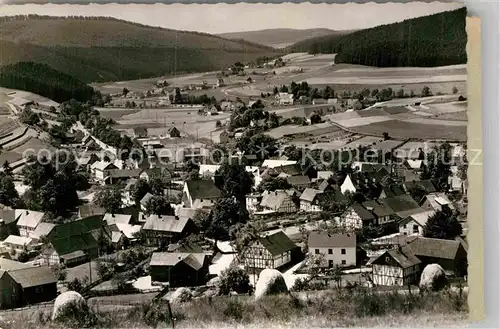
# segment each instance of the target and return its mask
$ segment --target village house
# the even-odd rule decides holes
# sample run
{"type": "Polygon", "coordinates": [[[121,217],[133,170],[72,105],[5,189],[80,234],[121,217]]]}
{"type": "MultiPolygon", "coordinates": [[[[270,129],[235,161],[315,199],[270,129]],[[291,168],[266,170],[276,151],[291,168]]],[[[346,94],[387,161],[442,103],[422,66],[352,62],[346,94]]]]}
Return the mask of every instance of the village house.
{"type": "Polygon", "coordinates": [[[263,168],[273,168],[287,166],[292,165],[296,165],[300,164],[296,161],[294,160],[281,160],[268,159],[264,160],[261,166],[263,168]]]}
{"type": "Polygon", "coordinates": [[[278,93],[276,96],[276,100],[277,100],[279,105],[293,105],[294,101],[294,97],[293,94],[289,93],[278,93]]]}
{"type": "Polygon", "coordinates": [[[372,268],[372,280],[374,284],[385,286],[405,286],[417,283],[419,279],[421,271],[421,262],[413,253],[406,253],[399,249],[393,249],[391,250],[387,250],[371,262],[372,268]]]}
{"type": "Polygon", "coordinates": [[[221,87],[225,86],[225,83],[223,79],[222,78],[218,78],[216,83],[216,87],[220,88],[221,87]]]}
{"type": "Polygon", "coordinates": [[[97,162],[96,162],[91,165],[91,172],[93,179],[102,184],[106,183],[105,182],[105,179],[109,177],[111,172],[118,169],[118,167],[114,164],[113,163],[102,160],[97,162]]]}
{"type": "Polygon", "coordinates": [[[421,190],[426,194],[436,193],[437,191],[436,187],[434,185],[431,180],[421,180],[417,181],[411,181],[403,183],[403,188],[405,189],[406,193],[410,193],[413,189],[417,189],[421,190]]]}
{"type": "Polygon", "coordinates": [[[173,216],[161,215],[155,215],[153,214],[148,217],[142,229],[147,242],[150,245],[162,246],[177,242],[180,239],[193,233],[197,233],[199,229],[191,218],[181,218],[173,216]]]}
{"type": "Polygon", "coordinates": [[[109,176],[105,177],[104,182],[102,182],[106,185],[125,184],[129,179],[134,178],[139,178],[139,176],[142,171],[143,170],[139,168],[137,169],[120,169],[112,170],[109,172],[109,176]]]}
{"type": "Polygon", "coordinates": [[[346,194],[346,192],[353,193],[355,193],[357,190],[352,180],[350,175],[347,175],[344,180],[340,187],[341,191],[342,194],[346,194]]]}
{"type": "Polygon", "coordinates": [[[55,299],[57,295],[57,280],[52,271],[49,267],[35,267],[23,264],[24,266],[20,266],[10,269],[4,269],[0,268],[0,284],[2,292],[0,295],[0,309],[19,307],[49,301],[55,299]]]}
{"type": "Polygon", "coordinates": [[[297,204],[294,199],[290,194],[283,190],[278,190],[274,191],[265,191],[262,195],[262,199],[259,208],[262,210],[257,213],[292,213],[297,212],[298,208],[297,204]]]}
{"type": "Polygon", "coordinates": [[[263,237],[261,237],[245,249],[240,256],[242,263],[246,268],[254,270],[261,270],[266,268],[277,269],[291,262],[293,255],[298,248],[296,244],[282,231],[263,237]]]}
{"type": "Polygon", "coordinates": [[[180,138],[181,136],[181,134],[179,130],[174,126],[175,127],[170,127],[167,131],[167,133],[168,137],[173,138],[180,138]]]}
{"type": "Polygon", "coordinates": [[[352,266],[356,266],[356,235],[351,233],[339,234],[330,234],[326,232],[318,232],[312,231],[308,237],[308,241],[309,255],[321,255],[322,261],[319,267],[328,268],[332,268],[335,266],[345,267],[352,266]]]}
{"type": "Polygon", "coordinates": [[[34,239],[30,237],[24,237],[13,235],[9,235],[2,243],[3,246],[10,249],[11,251],[15,251],[16,253],[20,253],[24,251],[25,250],[27,251],[31,250],[35,243],[34,239]]]}
{"type": "Polygon", "coordinates": [[[311,186],[311,180],[309,176],[303,175],[299,175],[295,176],[287,176],[286,179],[287,182],[294,187],[301,190],[311,186]]]}
{"type": "Polygon", "coordinates": [[[131,206],[135,205],[135,201],[133,197],[133,189],[136,184],[137,184],[138,180],[139,179],[134,178],[127,180],[127,183],[123,189],[121,193],[122,197],[122,204],[127,207],[127,206],[131,206]]]}
{"type": "Polygon", "coordinates": [[[399,232],[404,235],[416,235],[423,236],[423,231],[428,219],[435,214],[435,210],[425,210],[425,211],[415,214],[409,216],[402,220],[398,223],[399,227],[399,232]]]}
{"type": "Polygon", "coordinates": [[[452,203],[448,198],[445,193],[433,193],[425,196],[421,202],[421,207],[424,209],[439,211],[443,211],[446,208],[453,210],[455,209],[452,203]]]}
{"type": "Polygon", "coordinates": [[[218,108],[214,105],[207,105],[202,109],[200,110],[203,115],[213,115],[218,113],[219,112],[218,108]]]}
{"type": "Polygon", "coordinates": [[[155,179],[159,179],[163,182],[166,183],[171,180],[172,174],[168,168],[164,166],[161,167],[157,166],[158,167],[150,168],[142,170],[139,176],[139,179],[142,179],[148,182],[155,179]]]}
{"type": "Polygon", "coordinates": [[[246,195],[246,209],[247,209],[249,213],[253,213],[257,211],[258,211],[258,207],[262,198],[261,194],[257,193],[254,193],[246,195]]]}
{"type": "Polygon", "coordinates": [[[468,263],[467,258],[467,252],[463,245],[460,241],[418,237],[405,244],[402,248],[404,252],[413,254],[421,260],[423,266],[435,263],[440,265],[448,275],[459,277],[467,276],[467,267],[468,263]]]}
{"type": "Polygon", "coordinates": [[[96,205],[92,203],[85,203],[87,204],[80,205],[78,208],[78,217],[81,218],[86,218],[86,217],[102,215],[102,216],[106,213],[105,209],[96,205]]]}
{"type": "Polygon", "coordinates": [[[360,229],[365,226],[376,225],[377,219],[374,214],[365,208],[360,203],[354,204],[342,214],[340,218],[342,226],[349,229],[360,229]]]}
{"type": "Polygon", "coordinates": [[[38,225],[42,220],[45,214],[42,212],[24,209],[15,209],[15,217],[18,218],[17,223],[17,227],[19,231],[19,235],[23,237],[30,237],[35,230],[38,225]]]}
{"type": "Polygon", "coordinates": [[[182,203],[185,207],[189,208],[193,208],[196,203],[201,204],[206,200],[210,201],[214,201],[218,200],[221,196],[221,191],[215,185],[214,180],[188,180],[184,182],[183,192],[182,203]],[[198,200],[198,202],[195,201],[198,200]]]}
{"type": "Polygon", "coordinates": [[[310,188],[306,188],[302,193],[300,196],[300,209],[301,211],[310,212],[318,212],[323,210],[319,204],[320,197],[319,199],[319,196],[324,192],[322,191],[310,188]]]}
{"type": "Polygon", "coordinates": [[[148,136],[148,132],[146,128],[142,127],[137,127],[133,129],[134,137],[137,138],[144,138],[148,136]]]}
{"type": "Polygon", "coordinates": [[[160,252],[154,252],[150,262],[150,269],[151,281],[154,282],[168,283],[170,287],[200,286],[206,283],[208,275],[208,271],[209,261],[206,253],[160,252]]]}

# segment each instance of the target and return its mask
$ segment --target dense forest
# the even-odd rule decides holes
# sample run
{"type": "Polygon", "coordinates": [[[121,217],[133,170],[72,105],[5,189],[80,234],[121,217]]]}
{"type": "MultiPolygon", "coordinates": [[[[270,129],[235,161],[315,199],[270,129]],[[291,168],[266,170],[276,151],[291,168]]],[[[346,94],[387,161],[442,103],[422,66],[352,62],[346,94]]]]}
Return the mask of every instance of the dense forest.
{"type": "Polygon", "coordinates": [[[275,57],[281,53],[271,48],[239,40],[229,40],[216,36],[203,33],[180,31],[147,26],[106,17],[56,17],[28,15],[0,18],[0,45],[3,65],[14,64],[18,62],[31,62],[42,63],[87,83],[109,81],[141,79],[165,75],[220,70],[229,66],[238,61],[251,62],[262,56],[275,57]]]}
{"type": "Polygon", "coordinates": [[[328,36],[306,40],[292,46],[291,50],[295,52],[306,51],[310,53],[337,53],[336,62],[341,62],[381,67],[412,66],[430,67],[444,65],[463,64],[467,62],[466,45],[467,41],[466,26],[466,19],[467,11],[465,7],[457,10],[406,20],[402,22],[385,25],[358,31],[342,36],[328,36]]]}
{"type": "Polygon", "coordinates": [[[57,102],[62,102],[70,99],[74,99],[85,102],[90,100],[96,95],[96,91],[91,87],[77,79],[73,77],[55,70],[45,64],[41,64],[30,62],[21,62],[16,64],[5,66],[0,68],[0,86],[8,88],[19,89],[35,93],[53,100],[57,102]]]}

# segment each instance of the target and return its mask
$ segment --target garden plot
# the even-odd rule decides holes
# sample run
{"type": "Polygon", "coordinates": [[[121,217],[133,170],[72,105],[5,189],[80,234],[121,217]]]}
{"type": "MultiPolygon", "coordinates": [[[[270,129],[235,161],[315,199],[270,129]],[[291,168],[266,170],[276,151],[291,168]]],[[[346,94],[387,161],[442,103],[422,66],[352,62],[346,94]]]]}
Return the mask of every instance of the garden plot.
{"type": "Polygon", "coordinates": [[[384,141],[382,137],[364,136],[366,137],[359,138],[348,143],[343,146],[343,148],[348,149],[353,149],[357,148],[361,146],[372,146],[384,141]]]}
{"type": "Polygon", "coordinates": [[[320,124],[303,126],[295,125],[286,125],[275,128],[268,131],[267,134],[272,137],[277,139],[281,138],[286,135],[303,134],[313,132],[319,129],[326,128],[330,128],[335,129],[328,123],[322,123],[320,124]]]}
{"type": "Polygon", "coordinates": [[[386,140],[379,142],[374,145],[371,146],[372,149],[382,150],[386,150],[389,151],[395,148],[403,143],[403,141],[390,139],[392,140],[386,140]]]}
{"type": "Polygon", "coordinates": [[[434,147],[439,145],[438,143],[428,142],[408,142],[396,149],[399,152],[403,152],[409,154],[409,153],[413,153],[418,155],[418,151],[421,149],[425,152],[427,152],[433,149],[434,147]]]}

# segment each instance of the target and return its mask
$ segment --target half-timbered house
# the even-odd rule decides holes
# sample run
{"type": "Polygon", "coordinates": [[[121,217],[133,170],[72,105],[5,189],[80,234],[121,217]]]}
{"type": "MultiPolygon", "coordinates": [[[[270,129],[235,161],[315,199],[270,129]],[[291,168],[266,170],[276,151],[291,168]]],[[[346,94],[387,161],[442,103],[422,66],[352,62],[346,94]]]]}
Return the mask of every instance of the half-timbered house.
{"type": "Polygon", "coordinates": [[[421,271],[421,261],[416,256],[411,253],[405,253],[398,249],[393,249],[385,252],[372,261],[372,280],[374,284],[386,286],[405,286],[409,284],[413,284],[417,282],[421,271]]]}
{"type": "Polygon", "coordinates": [[[258,239],[245,249],[240,256],[242,262],[244,266],[250,269],[263,269],[267,268],[276,269],[281,267],[291,262],[293,251],[299,247],[282,231],[278,232],[258,239]]]}

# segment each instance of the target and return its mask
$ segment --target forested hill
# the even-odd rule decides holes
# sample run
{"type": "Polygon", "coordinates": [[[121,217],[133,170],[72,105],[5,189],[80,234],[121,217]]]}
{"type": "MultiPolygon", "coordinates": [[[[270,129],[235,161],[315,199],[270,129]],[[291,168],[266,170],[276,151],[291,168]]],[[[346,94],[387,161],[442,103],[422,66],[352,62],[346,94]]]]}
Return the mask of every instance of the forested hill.
{"type": "Polygon", "coordinates": [[[402,22],[385,25],[358,31],[342,36],[329,36],[311,39],[297,43],[290,48],[295,52],[326,53],[337,53],[336,62],[341,62],[383,67],[406,66],[424,66],[428,67],[445,65],[462,64],[467,63],[466,45],[467,41],[466,26],[466,19],[467,11],[465,7],[460,9],[408,20],[402,22]]]}
{"type": "Polygon", "coordinates": [[[93,88],[80,81],[66,74],[57,71],[46,65],[30,62],[21,62],[16,64],[5,66],[0,68],[0,86],[15,89],[19,89],[35,93],[53,100],[57,102],[63,102],[73,98],[80,101],[85,102],[91,100],[96,94],[93,88]]]}
{"type": "Polygon", "coordinates": [[[4,65],[30,61],[46,64],[57,70],[68,74],[86,82],[135,79],[153,77],[171,73],[196,72],[219,70],[236,62],[252,61],[261,56],[275,56],[279,53],[272,48],[240,40],[228,40],[218,36],[203,33],[173,30],[143,25],[106,17],[57,17],[29,15],[0,18],[0,48],[2,52],[0,64],[4,65]]]}

